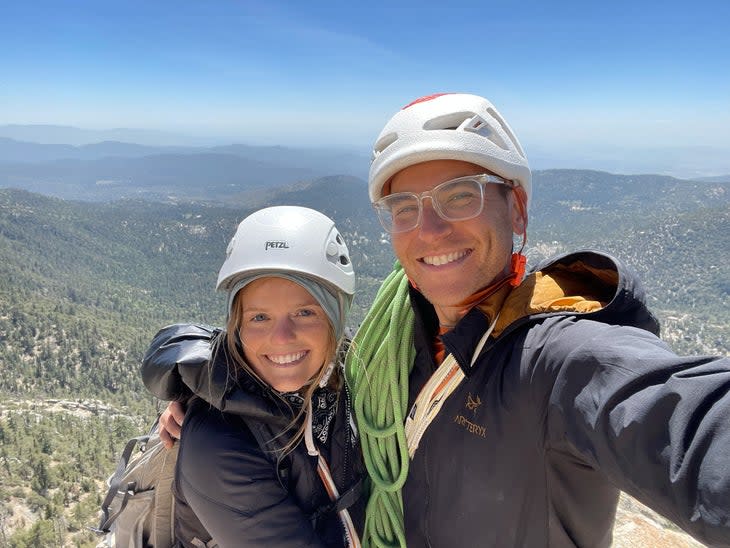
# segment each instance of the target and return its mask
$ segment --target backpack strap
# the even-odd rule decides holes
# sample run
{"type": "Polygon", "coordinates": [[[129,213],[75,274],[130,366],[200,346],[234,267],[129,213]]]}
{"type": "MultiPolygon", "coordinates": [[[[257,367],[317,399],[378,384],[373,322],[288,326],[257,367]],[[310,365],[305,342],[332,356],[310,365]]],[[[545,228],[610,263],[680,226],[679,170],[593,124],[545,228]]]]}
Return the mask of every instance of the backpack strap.
{"type": "Polygon", "coordinates": [[[129,498],[134,492],[136,485],[132,482],[122,486],[123,477],[133,451],[137,445],[141,446],[147,443],[150,439],[150,435],[145,435],[132,438],[126,444],[115,471],[109,480],[109,489],[101,506],[102,514],[98,527],[91,529],[100,534],[109,532],[111,525],[118,516],[125,508],[129,498]],[[117,511],[110,515],[110,506],[118,492],[124,494],[120,507],[117,511]]]}
{"type": "MultiPolygon", "coordinates": [[[[421,389],[405,421],[405,433],[409,456],[412,460],[423,436],[431,423],[440,411],[444,403],[466,376],[465,371],[450,352],[421,389]]],[[[500,314],[497,314],[481,338],[476,347],[468,368],[473,367],[496,324],[500,314]]]]}
{"type": "Polygon", "coordinates": [[[206,543],[196,537],[192,539],[191,544],[196,548],[219,548],[219,544],[212,539],[206,543]]]}
{"type": "Polygon", "coordinates": [[[179,447],[179,442],[169,449],[161,448],[164,453],[164,461],[158,473],[157,481],[154,492],[154,515],[153,526],[150,532],[150,539],[152,546],[157,547],[173,546],[174,542],[175,504],[175,500],[172,488],[179,447]]]}

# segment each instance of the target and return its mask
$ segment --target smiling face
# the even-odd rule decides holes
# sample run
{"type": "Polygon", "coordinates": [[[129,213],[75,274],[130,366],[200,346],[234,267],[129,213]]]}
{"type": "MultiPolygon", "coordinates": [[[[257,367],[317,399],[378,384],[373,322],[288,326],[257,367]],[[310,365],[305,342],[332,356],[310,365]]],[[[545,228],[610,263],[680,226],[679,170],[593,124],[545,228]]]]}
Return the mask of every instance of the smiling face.
{"type": "MultiPolygon", "coordinates": [[[[509,274],[513,232],[522,233],[522,216],[510,191],[505,196],[500,185],[487,184],[484,189],[485,205],[481,214],[469,220],[450,222],[439,217],[434,210],[430,200],[424,200],[421,226],[407,232],[392,234],[393,250],[409,277],[434,307],[442,324],[453,325],[461,316],[461,303],[480,289],[509,274]]],[[[413,165],[398,172],[390,181],[390,193],[409,191],[419,193],[432,189],[439,184],[458,177],[485,173],[485,168],[465,162],[450,160],[436,160],[413,165]]]]}
{"type": "Polygon", "coordinates": [[[323,309],[309,292],[297,283],[284,278],[268,277],[255,280],[243,288],[236,297],[236,305],[239,309],[239,335],[243,345],[246,361],[262,380],[281,392],[296,391],[318,372],[328,357],[332,330],[328,317],[323,309]]]}

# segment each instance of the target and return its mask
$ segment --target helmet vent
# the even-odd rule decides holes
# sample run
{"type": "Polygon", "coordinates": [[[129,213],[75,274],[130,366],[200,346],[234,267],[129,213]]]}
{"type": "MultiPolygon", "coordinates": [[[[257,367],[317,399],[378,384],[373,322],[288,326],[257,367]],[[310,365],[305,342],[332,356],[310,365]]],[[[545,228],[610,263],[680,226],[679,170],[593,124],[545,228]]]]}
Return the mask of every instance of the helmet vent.
{"type": "Polygon", "coordinates": [[[461,126],[466,121],[470,120],[477,115],[473,112],[466,111],[462,112],[450,113],[427,120],[423,126],[423,130],[455,130],[461,126]]]}
{"type": "MultiPolygon", "coordinates": [[[[502,129],[506,134],[510,140],[512,144],[519,153],[521,157],[526,159],[524,152],[515,136],[507,125],[497,111],[490,107],[487,111],[499,124],[502,129]]],[[[502,148],[508,150],[508,147],[502,145],[502,148]]]]}
{"type": "Polygon", "coordinates": [[[346,266],[350,264],[350,261],[348,257],[344,255],[340,255],[339,260],[340,264],[344,266],[346,266]]]}
{"type": "Polygon", "coordinates": [[[504,150],[509,150],[508,146],[502,138],[487,122],[481,115],[476,115],[470,120],[464,124],[463,129],[468,132],[477,134],[487,139],[498,147],[504,150]]]}
{"type": "Polygon", "coordinates": [[[372,161],[388,147],[396,141],[397,141],[398,137],[397,133],[389,133],[378,140],[374,146],[372,161]]]}

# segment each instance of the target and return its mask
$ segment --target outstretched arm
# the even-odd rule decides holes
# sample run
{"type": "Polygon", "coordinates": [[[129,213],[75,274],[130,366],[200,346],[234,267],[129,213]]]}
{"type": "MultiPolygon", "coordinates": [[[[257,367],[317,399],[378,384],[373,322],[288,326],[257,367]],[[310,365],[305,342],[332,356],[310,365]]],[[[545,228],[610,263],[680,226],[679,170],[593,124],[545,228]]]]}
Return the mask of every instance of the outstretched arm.
{"type": "Polygon", "coordinates": [[[684,357],[675,355],[664,343],[652,335],[634,328],[598,325],[593,322],[578,322],[544,344],[552,350],[543,354],[555,356],[554,370],[558,371],[552,392],[547,426],[552,447],[577,455],[593,468],[600,469],[612,483],[672,520],[700,540],[713,545],[730,545],[730,427],[727,418],[730,414],[730,359],[718,357],[684,357]]]}

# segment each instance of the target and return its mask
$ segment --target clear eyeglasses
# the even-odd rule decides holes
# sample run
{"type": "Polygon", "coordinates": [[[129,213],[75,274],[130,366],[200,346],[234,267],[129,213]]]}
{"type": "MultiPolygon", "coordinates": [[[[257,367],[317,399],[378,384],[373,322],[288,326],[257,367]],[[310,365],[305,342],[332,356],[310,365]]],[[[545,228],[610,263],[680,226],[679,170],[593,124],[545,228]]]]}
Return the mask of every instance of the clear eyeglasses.
{"type": "Polygon", "coordinates": [[[499,184],[514,187],[514,183],[497,176],[488,174],[480,174],[461,177],[441,183],[431,190],[418,194],[411,192],[399,192],[382,197],[373,204],[383,228],[390,233],[399,233],[409,231],[418,227],[421,223],[423,212],[423,202],[424,198],[430,198],[435,212],[443,219],[447,221],[462,221],[477,217],[484,209],[484,185],[489,184],[499,184]]]}

